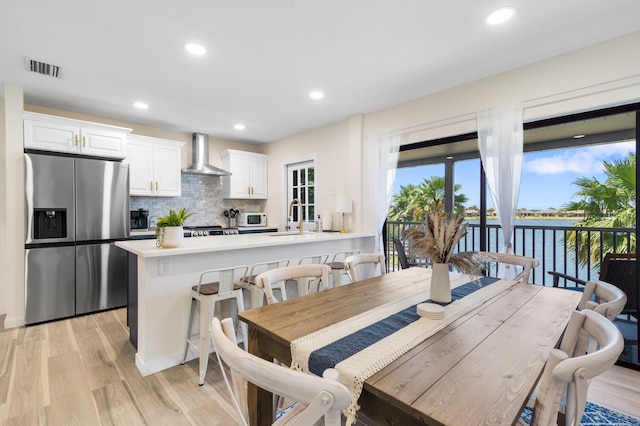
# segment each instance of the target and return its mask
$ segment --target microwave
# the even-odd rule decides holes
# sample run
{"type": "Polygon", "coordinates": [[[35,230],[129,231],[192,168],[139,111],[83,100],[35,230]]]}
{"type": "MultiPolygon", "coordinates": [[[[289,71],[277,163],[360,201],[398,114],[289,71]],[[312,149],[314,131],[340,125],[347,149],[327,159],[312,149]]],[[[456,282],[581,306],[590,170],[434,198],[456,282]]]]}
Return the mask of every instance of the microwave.
{"type": "Polygon", "coordinates": [[[266,226],[267,226],[267,217],[265,213],[238,213],[236,221],[236,226],[241,227],[266,226]]]}

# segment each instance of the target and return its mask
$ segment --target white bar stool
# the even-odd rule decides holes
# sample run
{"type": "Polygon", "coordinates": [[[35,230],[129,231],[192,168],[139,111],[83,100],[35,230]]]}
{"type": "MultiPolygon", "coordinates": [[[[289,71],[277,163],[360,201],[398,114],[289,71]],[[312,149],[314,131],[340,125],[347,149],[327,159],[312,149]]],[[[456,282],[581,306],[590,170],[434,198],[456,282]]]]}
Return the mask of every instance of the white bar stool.
{"type": "MultiPolygon", "coordinates": [[[[248,274],[246,272],[244,275],[237,283],[244,288],[250,291],[251,308],[262,306],[264,303],[264,293],[262,289],[258,288],[255,284],[255,277],[262,272],[273,269],[282,267],[289,266],[291,260],[287,259],[281,259],[272,261],[255,263],[251,268],[248,274]]],[[[286,290],[284,285],[278,285],[274,288],[280,290],[282,300],[286,300],[286,290]]]]}
{"type": "MultiPolygon", "coordinates": [[[[185,363],[190,345],[199,352],[199,386],[203,385],[208,363],[211,341],[208,330],[209,324],[215,313],[216,302],[235,299],[238,313],[244,311],[242,287],[235,283],[235,275],[245,275],[248,268],[247,264],[228,268],[206,270],[201,273],[198,284],[192,287],[191,296],[191,305],[185,352],[181,365],[185,363]],[[192,334],[193,321],[197,303],[199,306],[199,335],[197,339],[192,334]],[[203,278],[217,275],[218,281],[205,283],[203,278]]],[[[248,340],[247,327],[245,323],[239,322],[236,317],[236,324],[240,324],[245,350],[247,350],[248,340]]]]}
{"type": "MultiPolygon", "coordinates": [[[[298,265],[313,264],[326,264],[329,256],[329,254],[321,254],[319,255],[315,255],[305,256],[299,259],[298,265]]],[[[308,288],[309,280],[303,278],[297,279],[298,287],[298,296],[304,295],[308,293],[308,288]]],[[[331,285],[328,282],[327,285],[331,285]]]]}
{"type": "Polygon", "coordinates": [[[352,250],[342,251],[337,252],[333,255],[332,260],[327,264],[331,267],[332,273],[332,282],[331,287],[336,287],[342,285],[342,277],[347,271],[346,258],[353,255],[361,253],[359,249],[352,250]]]}

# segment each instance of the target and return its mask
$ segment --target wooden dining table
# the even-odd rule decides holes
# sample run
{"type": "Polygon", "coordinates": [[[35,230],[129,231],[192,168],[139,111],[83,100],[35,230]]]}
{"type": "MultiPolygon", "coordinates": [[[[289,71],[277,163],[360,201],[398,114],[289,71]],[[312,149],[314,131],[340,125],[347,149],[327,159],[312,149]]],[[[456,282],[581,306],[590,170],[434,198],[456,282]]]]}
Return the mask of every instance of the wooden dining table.
{"type": "MultiPolygon", "coordinates": [[[[360,412],[380,424],[399,425],[423,424],[446,425],[514,424],[535,387],[551,349],[556,346],[580,298],[579,292],[530,284],[518,283],[456,319],[440,331],[429,337],[366,380],[359,399],[360,412]]],[[[248,351],[268,361],[274,358],[289,366],[292,361],[291,342],[309,334],[426,289],[430,287],[431,269],[410,268],[404,270],[242,312],[238,315],[249,327],[248,351]]],[[[251,384],[248,390],[251,425],[272,424],[272,394],[251,384]]]]}

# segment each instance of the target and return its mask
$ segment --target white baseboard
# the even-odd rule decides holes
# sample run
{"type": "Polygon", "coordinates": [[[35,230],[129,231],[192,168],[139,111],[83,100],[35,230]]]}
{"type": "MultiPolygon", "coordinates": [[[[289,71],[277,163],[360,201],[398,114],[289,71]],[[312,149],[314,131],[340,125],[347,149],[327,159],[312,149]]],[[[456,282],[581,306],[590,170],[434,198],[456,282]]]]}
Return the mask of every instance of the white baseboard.
{"type": "MultiPolygon", "coordinates": [[[[135,364],[138,369],[143,376],[147,376],[161,371],[174,366],[179,365],[182,361],[183,357],[183,353],[177,354],[171,355],[173,356],[163,358],[146,363],[140,358],[139,353],[136,353],[135,358],[135,364]]],[[[195,357],[189,357],[188,355],[187,360],[193,359],[195,357]]]]}
{"type": "MultiPolygon", "coordinates": [[[[171,367],[178,365],[182,362],[184,353],[182,352],[172,356],[156,360],[152,362],[146,363],[141,359],[137,352],[135,356],[135,365],[143,376],[150,375],[171,367]]],[[[197,358],[198,358],[198,353],[194,348],[190,347],[186,357],[185,363],[197,358]]],[[[215,351],[212,347],[209,354],[215,353],[215,351]]]]}
{"type": "Polygon", "coordinates": [[[7,329],[24,326],[25,324],[25,318],[23,317],[13,317],[11,318],[5,317],[4,324],[4,328],[7,329]]]}

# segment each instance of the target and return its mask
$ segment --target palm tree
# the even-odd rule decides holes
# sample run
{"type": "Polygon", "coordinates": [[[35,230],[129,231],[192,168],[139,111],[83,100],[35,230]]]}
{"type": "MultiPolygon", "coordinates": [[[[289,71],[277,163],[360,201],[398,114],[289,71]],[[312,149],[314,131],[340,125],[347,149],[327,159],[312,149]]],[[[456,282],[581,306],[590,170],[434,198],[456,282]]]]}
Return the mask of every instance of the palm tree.
{"type": "MultiPolygon", "coordinates": [[[[580,201],[568,203],[565,207],[569,210],[582,210],[586,213],[584,220],[576,224],[575,227],[622,228],[636,228],[636,155],[630,151],[628,158],[612,160],[603,162],[606,179],[604,183],[599,182],[595,177],[581,177],[572,182],[580,188],[573,196],[583,197],[580,201]]],[[[635,233],[631,234],[630,240],[625,237],[617,236],[614,247],[613,233],[591,233],[578,231],[567,236],[568,247],[573,250],[577,249],[580,265],[586,265],[590,258],[593,265],[597,265],[602,253],[615,251],[621,253],[629,252],[636,253],[635,233]]]]}
{"type": "MultiPolygon", "coordinates": [[[[425,213],[436,198],[444,202],[445,182],[444,177],[433,176],[429,179],[424,178],[422,182],[418,186],[411,184],[400,187],[400,192],[394,195],[392,201],[388,215],[389,219],[395,221],[423,221],[425,213]]],[[[463,215],[468,197],[463,194],[455,194],[461,189],[461,185],[454,185],[454,208],[457,213],[463,215]]]]}

